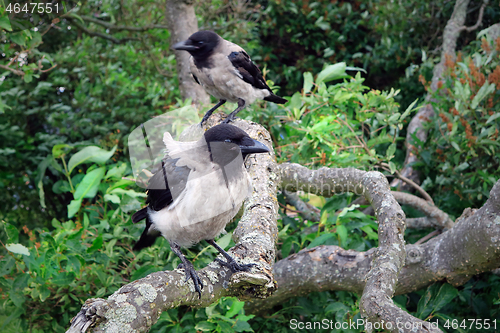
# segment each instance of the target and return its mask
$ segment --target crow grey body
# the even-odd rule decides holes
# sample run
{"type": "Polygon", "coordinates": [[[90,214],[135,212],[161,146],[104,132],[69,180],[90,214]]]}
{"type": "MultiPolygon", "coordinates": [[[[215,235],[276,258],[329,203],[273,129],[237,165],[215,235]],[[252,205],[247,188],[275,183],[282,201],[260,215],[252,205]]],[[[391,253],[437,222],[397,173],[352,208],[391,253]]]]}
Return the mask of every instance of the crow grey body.
{"type": "Polygon", "coordinates": [[[189,247],[205,239],[218,249],[228,261],[218,261],[223,265],[228,266],[232,271],[247,270],[251,266],[238,264],[226,252],[215,244],[213,239],[218,236],[237,213],[246,197],[251,194],[252,189],[251,180],[245,169],[244,159],[248,154],[268,152],[268,148],[261,143],[252,139],[242,130],[232,125],[221,124],[207,131],[198,142],[177,142],[166,132],[163,139],[167,154],[163,160],[161,168],[149,179],[147,206],[131,216],[134,223],[146,218],[146,228],[133,249],[137,250],[151,246],[160,235],[168,240],[172,249],[180,258],[186,271],[186,276],[191,278],[195,285],[195,290],[201,295],[202,284],[192,265],[182,254],[179,247],[189,247]]]}
{"type": "Polygon", "coordinates": [[[189,247],[203,240],[213,239],[219,235],[239,210],[244,200],[252,191],[251,181],[245,169],[241,154],[234,155],[235,159],[227,165],[222,166],[210,160],[210,153],[204,139],[196,142],[181,145],[173,140],[169,133],[165,133],[164,140],[170,158],[177,159],[176,166],[187,167],[190,171],[185,180],[188,185],[167,207],[157,211],[148,206],[149,217],[155,229],[159,231],[169,242],[174,242],[183,247],[189,247]],[[231,177],[224,175],[224,171],[229,171],[231,177]]]}
{"type": "Polygon", "coordinates": [[[212,112],[227,101],[238,103],[238,108],[229,115],[226,121],[231,121],[237,113],[247,105],[252,103],[259,99],[281,104],[285,104],[286,100],[274,94],[265,82],[259,69],[251,60],[243,48],[222,38],[212,31],[200,31],[190,36],[188,40],[175,44],[175,49],[188,51],[192,56],[190,60],[190,69],[195,80],[211,95],[219,99],[219,103],[204,116],[202,123],[210,116],[212,112]]]}

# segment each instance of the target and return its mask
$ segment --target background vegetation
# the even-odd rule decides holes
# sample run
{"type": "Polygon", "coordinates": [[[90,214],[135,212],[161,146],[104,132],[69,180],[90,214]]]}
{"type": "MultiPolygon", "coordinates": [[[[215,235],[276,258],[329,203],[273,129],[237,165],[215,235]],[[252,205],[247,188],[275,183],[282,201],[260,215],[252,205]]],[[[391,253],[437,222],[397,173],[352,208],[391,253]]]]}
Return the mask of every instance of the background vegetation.
{"type": "MultiPolygon", "coordinates": [[[[144,193],[132,180],[126,140],[132,129],[155,116],[185,105],[180,99],[168,30],[158,28],[140,32],[107,30],[98,24],[85,21],[86,26],[116,40],[94,36],[79,29],[84,15],[117,25],[140,26],[162,23],[164,3],[157,1],[84,1],[75,12],[43,30],[16,30],[5,17],[5,7],[0,7],[0,127],[0,332],[62,332],[87,298],[108,296],[124,284],[158,270],[175,268],[179,262],[162,239],[152,248],[135,253],[130,249],[144,227],[131,224],[130,215],[144,204],[144,193]]],[[[259,1],[250,3],[221,0],[209,2],[199,1],[196,8],[200,29],[209,28],[244,47],[289,101],[285,106],[258,103],[240,113],[242,118],[256,120],[271,131],[279,160],[297,162],[312,168],[323,166],[385,170],[388,177],[404,163],[403,143],[413,110],[424,100],[443,30],[455,2],[441,0],[404,2],[386,1],[259,1]]],[[[456,219],[466,207],[480,207],[499,176],[500,42],[470,31],[459,40],[460,58],[447,64],[447,73],[434,97],[438,117],[429,124],[429,140],[420,143],[422,184],[439,207],[456,219]]],[[[325,292],[292,299],[259,319],[244,313],[243,302],[228,297],[205,309],[178,308],[165,312],[151,332],[226,331],[288,331],[290,318],[316,322],[325,318],[340,321],[359,318],[358,295],[346,292],[325,292]]],[[[371,216],[346,208],[355,198],[347,194],[326,200],[311,196],[309,201],[321,209],[320,231],[310,232],[313,224],[284,209],[280,223],[279,254],[283,258],[303,248],[329,243],[361,251],[377,246],[377,226],[371,216]]],[[[395,297],[397,303],[419,318],[437,320],[472,318],[496,319],[500,326],[500,277],[490,273],[476,276],[458,289],[446,284],[436,284],[423,291],[395,297]]],[[[212,261],[217,253],[202,243],[187,252],[198,269],[212,261]]],[[[483,21],[485,27],[500,20],[500,6],[487,6],[483,21]]],[[[406,231],[411,243],[433,230],[406,231]]],[[[232,246],[231,232],[219,241],[224,247],[232,246]]],[[[412,209],[406,209],[408,218],[418,216],[412,209]]]]}

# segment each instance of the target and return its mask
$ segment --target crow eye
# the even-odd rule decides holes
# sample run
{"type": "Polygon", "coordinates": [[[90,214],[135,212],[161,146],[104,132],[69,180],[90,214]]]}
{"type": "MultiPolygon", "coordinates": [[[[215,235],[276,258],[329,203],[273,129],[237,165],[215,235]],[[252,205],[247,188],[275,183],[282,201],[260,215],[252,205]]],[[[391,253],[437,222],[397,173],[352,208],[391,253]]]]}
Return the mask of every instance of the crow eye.
{"type": "Polygon", "coordinates": [[[201,41],[198,41],[197,44],[199,45],[201,45],[205,42],[201,41]]]}
{"type": "Polygon", "coordinates": [[[230,143],[231,143],[231,140],[230,139],[226,139],[225,142],[230,143]]]}

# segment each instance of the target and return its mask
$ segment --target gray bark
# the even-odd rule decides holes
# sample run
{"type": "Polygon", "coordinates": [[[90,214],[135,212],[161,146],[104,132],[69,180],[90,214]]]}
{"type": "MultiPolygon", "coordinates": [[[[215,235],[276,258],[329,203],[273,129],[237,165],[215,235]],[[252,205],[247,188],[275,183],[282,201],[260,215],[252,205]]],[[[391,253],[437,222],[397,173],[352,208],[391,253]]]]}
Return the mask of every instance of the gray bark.
{"type": "MultiPolygon", "coordinates": [[[[374,207],[378,222],[379,246],[373,253],[370,269],[362,276],[365,282],[360,303],[361,314],[369,323],[376,324],[384,323],[384,328],[390,331],[412,332],[404,326],[400,329],[401,323],[413,323],[420,326],[422,332],[439,332],[440,330],[423,321],[412,316],[395,305],[391,299],[394,294],[399,274],[403,266],[406,257],[404,236],[405,224],[405,214],[391,193],[387,179],[379,172],[367,172],[354,169],[336,169],[322,168],[312,171],[300,165],[286,163],[279,166],[282,182],[282,189],[289,191],[301,190],[306,192],[328,197],[335,194],[349,192],[364,196],[370,204],[374,207]]],[[[346,253],[339,251],[340,255],[331,255],[332,261],[341,262],[346,253]]],[[[326,275],[335,278],[341,278],[342,274],[338,269],[326,275]]],[[[315,262],[324,264],[323,260],[318,257],[315,262]]],[[[291,271],[296,272],[296,266],[290,266],[291,271]]],[[[352,253],[347,252],[347,258],[351,257],[352,253]]],[[[310,269],[304,270],[312,275],[310,269]]],[[[367,331],[372,331],[366,326],[367,331]]]]}
{"type": "MultiPolygon", "coordinates": [[[[399,274],[394,295],[409,293],[426,287],[435,282],[445,281],[455,286],[463,284],[476,274],[489,271],[500,266],[500,189],[499,180],[490,192],[490,197],[482,208],[478,210],[467,209],[451,229],[423,244],[406,246],[406,261],[399,274]]],[[[260,314],[292,297],[306,295],[313,291],[342,290],[363,293],[361,306],[372,306],[372,312],[380,313],[376,317],[387,322],[386,317],[391,317],[393,321],[417,323],[422,322],[406,315],[395,314],[393,306],[387,306],[391,297],[390,290],[385,293],[386,299],[381,298],[381,304],[367,303],[366,298],[366,289],[370,287],[368,278],[373,276],[375,271],[367,275],[378,264],[375,257],[380,256],[379,249],[371,249],[365,253],[352,250],[344,250],[337,246],[320,246],[315,248],[303,250],[277,262],[273,267],[274,275],[279,287],[273,295],[264,300],[252,300],[246,304],[247,312],[260,314]]],[[[299,189],[304,191],[327,196],[347,190],[352,191],[357,189],[346,181],[351,172],[344,169],[323,169],[312,171],[298,165],[290,164],[280,166],[282,173],[282,186],[292,191],[299,189]]],[[[385,276],[379,271],[378,284],[394,286],[389,276],[385,276]]],[[[391,256],[395,266],[400,262],[396,253],[391,256]]],[[[379,236],[386,234],[380,224],[379,236]]],[[[422,331],[435,329],[424,325],[422,331]]],[[[383,196],[383,191],[377,192],[377,196],[383,196]]],[[[387,267],[392,267],[389,259],[387,267]]],[[[393,238],[397,235],[391,235],[386,238],[393,238]]],[[[380,213],[381,208],[375,208],[380,213]]],[[[376,287],[373,293],[378,291],[376,287]]]]}
{"type": "MultiPolygon", "coordinates": [[[[198,24],[194,10],[193,1],[189,0],[166,0],[166,16],[171,36],[170,41],[172,45],[180,41],[186,40],[192,34],[198,31],[198,24]]],[[[191,98],[193,103],[197,105],[201,105],[210,103],[210,98],[203,88],[195,82],[191,75],[189,68],[189,60],[190,56],[188,52],[174,50],[177,64],[177,71],[179,83],[179,88],[183,99],[191,98]]]]}

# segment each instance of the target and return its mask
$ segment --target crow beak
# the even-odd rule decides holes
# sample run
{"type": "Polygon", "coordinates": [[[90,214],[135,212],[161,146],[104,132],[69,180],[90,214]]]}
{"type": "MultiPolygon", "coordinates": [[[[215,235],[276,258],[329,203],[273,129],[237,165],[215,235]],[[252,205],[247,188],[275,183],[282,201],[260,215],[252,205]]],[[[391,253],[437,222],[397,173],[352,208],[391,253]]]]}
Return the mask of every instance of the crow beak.
{"type": "Polygon", "coordinates": [[[251,146],[239,146],[243,155],[245,156],[249,154],[260,153],[265,153],[270,152],[270,150],[267,146],[260,142],[255,140],[253,140],[253,145],[251,146]]]}
{"type": "Polygon", "coordinates": [[[198,49],[198,47],[194,46],[190,40],[188,39],[189,40],[179,42],[174,45],[173,46],[174,49],[179,50],[193,51],[198,49]]]}

